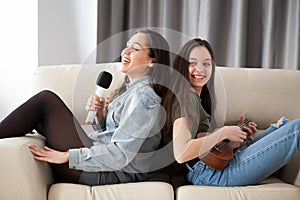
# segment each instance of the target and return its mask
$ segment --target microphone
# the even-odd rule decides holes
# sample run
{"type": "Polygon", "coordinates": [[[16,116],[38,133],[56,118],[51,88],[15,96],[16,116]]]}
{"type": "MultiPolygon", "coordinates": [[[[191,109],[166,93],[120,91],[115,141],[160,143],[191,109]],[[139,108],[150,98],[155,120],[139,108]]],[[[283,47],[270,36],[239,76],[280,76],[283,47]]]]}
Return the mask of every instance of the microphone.
{"type": "MultiPolygon", "coordinates": [[[[95,94],[99,97],[103,97],[105,90],[108,89],[112,81],[112,76],[109,72],[105,71],[102,71],[98,76],[97,80],[96,82],[97,86],[95,94]]],[[[87,124],[93,124],[94,120],[96,116],[96,112],[98,111],[89,111],[85,122],[87,124]]]]}

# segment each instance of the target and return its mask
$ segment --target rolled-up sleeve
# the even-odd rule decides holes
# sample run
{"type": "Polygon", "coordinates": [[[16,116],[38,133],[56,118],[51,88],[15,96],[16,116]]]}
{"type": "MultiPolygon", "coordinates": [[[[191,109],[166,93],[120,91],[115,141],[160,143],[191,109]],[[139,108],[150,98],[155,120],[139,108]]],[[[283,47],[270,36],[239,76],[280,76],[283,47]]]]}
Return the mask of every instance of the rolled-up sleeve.
{"type": "Polygon", "coordinates": [[[161,107],[160,102],[160,98],[155,98],[143,91],[141,91],[129,98],[125,101],[122,113],[120,116],[120,122],[118,128],[115,129],[112,137],[110,143],[106,144],[101,144],[95,145],[89,148],[69,149],[69,167],[75,169],[94,172],[97,171],[111,171],[120,170],[126,166],[132,161],[147,138],[157,134],[155,126],[157,126],[161,107]]]}

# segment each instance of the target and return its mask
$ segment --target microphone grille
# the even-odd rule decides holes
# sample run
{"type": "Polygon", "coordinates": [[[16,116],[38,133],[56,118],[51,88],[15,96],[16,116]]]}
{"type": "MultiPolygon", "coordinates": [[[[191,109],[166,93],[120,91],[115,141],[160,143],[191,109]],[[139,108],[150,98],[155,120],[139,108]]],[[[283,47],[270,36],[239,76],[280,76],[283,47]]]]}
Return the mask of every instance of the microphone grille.
{"type": "Polygon", "coordinates": [[[103,88],[108,89],[112,81],[112,76],[109,72],[105,71],[103,71],[99,73],[96,83],[97,85],[103,88]]]}

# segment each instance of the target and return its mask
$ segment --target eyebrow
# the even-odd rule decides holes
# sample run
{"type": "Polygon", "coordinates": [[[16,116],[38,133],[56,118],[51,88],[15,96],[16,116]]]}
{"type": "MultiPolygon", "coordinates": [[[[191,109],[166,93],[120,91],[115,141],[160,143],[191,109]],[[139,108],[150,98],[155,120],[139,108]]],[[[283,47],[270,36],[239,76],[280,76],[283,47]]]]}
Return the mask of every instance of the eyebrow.
{"type": "MultiPolygon", "coordinates": [[[[209,58],[205,58],[207,59],[199,59],[202,61],[211,61],[213,59],[209,58]]],[[[191,58],[188,59],[190,60],[199,60],[196,58],[191,57],[191,58]]]]}
{"type": "MultiPolygon", "coordinates": [[[[131,43],[134,44],[135,44],[141,47],[142,48],[143,47],[140,43],[136,42],[131,43]]],[[[128,46],[129,46],[130,42],[129,41],[125,44],[128,46]]]]}

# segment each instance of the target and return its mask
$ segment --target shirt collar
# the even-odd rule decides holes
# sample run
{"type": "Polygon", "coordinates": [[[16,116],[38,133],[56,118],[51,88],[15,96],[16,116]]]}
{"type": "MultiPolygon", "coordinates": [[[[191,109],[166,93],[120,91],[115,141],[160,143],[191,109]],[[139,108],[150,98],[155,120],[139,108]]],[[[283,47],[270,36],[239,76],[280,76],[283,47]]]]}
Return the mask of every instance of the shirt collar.
{"type": "Polygon", "coordinates": [[[140,78],[134,80],[134,81],[131,82],[126,84],[126,89],[132,88],[133,87],[138,84],[142,83],[143,84],[149,84],[150,82],[150,78],[149,76],[145,76],[140,78]]]}

